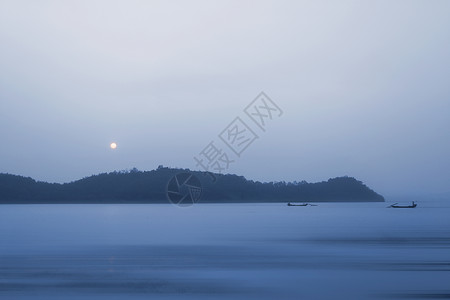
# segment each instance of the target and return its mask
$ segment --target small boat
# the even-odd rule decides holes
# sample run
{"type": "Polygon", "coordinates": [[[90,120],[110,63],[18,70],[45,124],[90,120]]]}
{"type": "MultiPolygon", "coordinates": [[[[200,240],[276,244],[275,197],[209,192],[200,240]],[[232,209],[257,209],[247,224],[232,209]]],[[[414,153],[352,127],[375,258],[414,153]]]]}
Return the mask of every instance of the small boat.
{"type": "Polygon", "coordinates": [[[307,204],[309,203],[298,204],[292,203],[290,202],[286,204],[289,206],[309,206],[307,205],[311,206],[315,206],[317,205],[307,204]]]}
{"type": "Polygon", "coordinates": [[[412,205],[397,205],[397,203],[394,204],[388,207],[395,208],[414,208],[418,205],[413,201],[412,200],[412,205]]]}

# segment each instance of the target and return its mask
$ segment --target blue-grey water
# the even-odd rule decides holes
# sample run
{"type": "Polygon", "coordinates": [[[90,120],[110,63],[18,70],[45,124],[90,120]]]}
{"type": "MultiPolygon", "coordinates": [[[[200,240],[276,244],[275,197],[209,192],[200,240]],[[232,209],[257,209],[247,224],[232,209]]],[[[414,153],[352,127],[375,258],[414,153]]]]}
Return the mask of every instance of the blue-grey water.
{"type": "Polygon", "coordinates": [[[450,202],[424,202],[414,209],[400,209],[386,208],[387,203],[322,203],[318,206],[290,207],[283,204],[197,204],[186,209],[168,205],[0,205],[0,299],[275,299],[450,299],[450,202]]]}

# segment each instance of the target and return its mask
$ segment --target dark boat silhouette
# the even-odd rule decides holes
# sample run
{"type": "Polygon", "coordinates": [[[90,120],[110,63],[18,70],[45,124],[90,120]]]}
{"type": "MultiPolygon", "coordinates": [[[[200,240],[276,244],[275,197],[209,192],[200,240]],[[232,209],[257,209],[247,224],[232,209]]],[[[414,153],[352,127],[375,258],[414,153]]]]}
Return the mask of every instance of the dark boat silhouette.
{"type": "Polygon", "coordinates": [[[308,204],[310,203],[297,204],[289,202],[289,203],[286,204],[289,206],[309,206],[307,205],[312,206],[316,206],[318,205],[308,204]]]}
{"type": "Polygon", "coordinates": [[[394,204],[388,207],[392,208],[414,208],[418,205],[413,201],[412,200],[412,205],[397,205],[397,203],[394,204]]]}

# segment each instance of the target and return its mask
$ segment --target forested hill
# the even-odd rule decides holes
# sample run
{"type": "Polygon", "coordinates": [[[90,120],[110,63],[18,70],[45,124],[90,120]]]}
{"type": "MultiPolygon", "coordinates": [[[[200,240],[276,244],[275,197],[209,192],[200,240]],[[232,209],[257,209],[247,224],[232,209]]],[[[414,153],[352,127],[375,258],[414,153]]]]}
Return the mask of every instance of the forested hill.
{"type": "Polygon", "coordinates": [[[0,174],[0,204],[29,203],[168,203],[167,194],[168,183],[174,175],[184,172],[189,172],[199,179],[202,189],[201,203],[276,202],[353,202],[383,202],[384,198],[366,186],[361,182],[351,177],[340,177],[317,183],[297,182],[290,183],[280,182],[273,182],[263,183],[256,181],[248,180],[241,176],[233,175],[224,175],[170,168],[160,166],[158,169],[144,172],[136,170],[107,173],[90,176],[74,182],[61,184],[41,182],[36,181],[31,178],[7,174],[0,174]]]}

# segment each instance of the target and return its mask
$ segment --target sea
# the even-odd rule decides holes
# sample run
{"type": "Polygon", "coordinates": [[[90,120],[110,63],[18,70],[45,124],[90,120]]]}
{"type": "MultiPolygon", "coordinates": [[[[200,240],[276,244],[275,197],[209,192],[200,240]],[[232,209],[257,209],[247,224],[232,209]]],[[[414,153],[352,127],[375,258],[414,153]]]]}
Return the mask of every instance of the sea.
{"type": "Polygon", "coordinates": [[[196,204],[189,207],[179,207],[171,204],[127,205],[0,205],[0,299],[249,299],[450,299],[450,201],[419,201],[415,209],[386,208],[390,203],[317,203],[317,206],[289,207],[285,203],[245,204],[196,204]]]}

